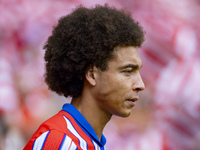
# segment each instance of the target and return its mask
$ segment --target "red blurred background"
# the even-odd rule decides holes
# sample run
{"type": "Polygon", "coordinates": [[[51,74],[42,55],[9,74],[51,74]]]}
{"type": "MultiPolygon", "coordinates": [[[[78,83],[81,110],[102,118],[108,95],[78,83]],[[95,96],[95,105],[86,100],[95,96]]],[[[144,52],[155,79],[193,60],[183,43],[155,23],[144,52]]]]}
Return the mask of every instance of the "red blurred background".
{"type": "Polygon", "coordinates": [[[43,57],[44,51],[42,48],[48,36],[51,34],[52,26],[56,25],[58,18],[69,13],[74,8],[79,5],[89,7],[98,4],[103,4],[107,3],[118,8],[124,8],[130,11],[133,17],[142,24],[146,32],[146,40],[140,50],[140,54],[143,62],[143,66],[141,73],[146,86],[145,91],[141,93],[140,98],[130,117],[126,118],[113,117],[106,127],[104,133],[107,138],[106,149],[120,150],[200,150],[200,43],[200,0],[167,0],[96,0],[98,1],[85,0],[0,0],[0,150],[5,150],[22,149],[35,131],[42,122],[60,110],[63,104],[71,100],[59,96],[49,91],[43,79],[44,69],[44,64],[43,57]]]}

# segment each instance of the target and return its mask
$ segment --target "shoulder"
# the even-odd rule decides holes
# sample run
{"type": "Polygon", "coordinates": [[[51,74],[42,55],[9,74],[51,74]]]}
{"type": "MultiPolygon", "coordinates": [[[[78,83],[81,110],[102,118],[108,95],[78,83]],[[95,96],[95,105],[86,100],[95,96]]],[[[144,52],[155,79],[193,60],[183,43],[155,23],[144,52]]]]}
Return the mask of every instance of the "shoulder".
{"type": "Polygon", "coordinates": [[[42,123],[38,129],[33,135],[29,142],[27,144],[24,150],[29,149],[40,149],[43,147],[49,147],[47,146],[55,147],[56,150],[57,148],[57,147],[62,145],[63,142],[65,146],[66,144],[66,141],[70,143],[71,141],[71,146],[73,146],[74,145],[72,139],[69,135],[68,126],[66,120],[66,116],[63,114],[66,112],[60,111],[60,112],[50,118],[43,123],[42,123]],[[66,136],[67,135],[69,136],[66,136]]]}
{"type": "Polygon", "coordinates": [[[29,145],[27,143],[27,146],[23,149],[26,150],[31,149],[35,150],[39,150],[43,149],[44,150],[53,149],[57,150],[64,149],[76,149],[80,147],[76,144],[75,143],[72,138],[71,138],[64,133],[56,130],[49,130],[40,135],[33,143],[29,145]]]}
{"type": "Polygon", "coordinates": [[[86,149],[94,150],[98,150],[99,146],[92,140],[90,136],[85,133],[79,125],[70,114],[64,111],[60,111],[60,112],[43,123],[38,129],[27,144],[24,149],[25,150],[31,150],[29,149],[36,150],[41,149],[45,150],[52,149],[71,149],[76,150],[74,149],[81,150],[88,150],[86,149]]]}

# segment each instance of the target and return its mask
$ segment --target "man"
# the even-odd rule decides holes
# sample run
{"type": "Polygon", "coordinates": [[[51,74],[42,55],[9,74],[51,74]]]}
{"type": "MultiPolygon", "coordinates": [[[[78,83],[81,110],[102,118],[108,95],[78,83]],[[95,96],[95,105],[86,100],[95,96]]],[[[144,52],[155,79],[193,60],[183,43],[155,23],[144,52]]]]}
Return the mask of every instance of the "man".
{"type": "Polygon", "coordinates": [[[44,47],[45,51],[46,70],[45,79],[49,89],[67,97],[72,96],[71,104],[65,104],[60,112],[42,124],[33,136],[24,149],[46,149],[95,150],[104,150],[106,139],[102,133],[105,126],[110,119],[114,115],[125,117],[129,116],[133,107],[138,99],[138,92],[144,90],[144,84],[141,78],[139,71],[142,65],[140,57],[138,53],[138,49],[144,41],[144,33],[142,28],[139,23],[133,20],[130,14],[122,10],[118,10],[107,5],[103,6],[97,6],[91,9],[79,7],[70,14],[61,18],[48,39],[44,47]]]}

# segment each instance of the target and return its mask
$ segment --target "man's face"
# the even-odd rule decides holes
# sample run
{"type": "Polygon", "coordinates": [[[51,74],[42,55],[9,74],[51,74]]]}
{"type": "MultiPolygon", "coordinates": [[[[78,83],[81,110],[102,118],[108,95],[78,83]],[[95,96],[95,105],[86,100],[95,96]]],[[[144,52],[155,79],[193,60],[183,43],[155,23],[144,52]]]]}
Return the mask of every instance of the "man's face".
{"type": "Polygon", "coordinates": [[[135,101],[137,101],[139,97],[138,92],[144,89],[144,84],[141,78],[139,71],[142,65],[142,63],[136,47],[131,46],[129,47],[117,47],[114,52],[114,58],[108,62],[108,68],[106,71],[102,71],[98,68],[97,75],[96,89],[95,96],[98,104],[100,108],[101,109],[105,112],[111,115],[115,115],[123,117],[126,117],[130,115],[132,107],[135,105],[135,101]]]}

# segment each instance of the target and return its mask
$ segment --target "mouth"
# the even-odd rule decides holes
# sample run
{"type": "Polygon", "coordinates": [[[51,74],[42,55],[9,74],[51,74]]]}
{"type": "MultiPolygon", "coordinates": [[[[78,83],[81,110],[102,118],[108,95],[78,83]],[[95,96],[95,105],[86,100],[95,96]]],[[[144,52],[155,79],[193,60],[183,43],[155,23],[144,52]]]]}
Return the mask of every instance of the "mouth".
{"type": "Polygon", "coordinates": [[[135,106],[135,102],[138,101],[139,98],[138,97],[134,97],[136,98],[127,99],[128,103],[132,106],[135,106]]]}

